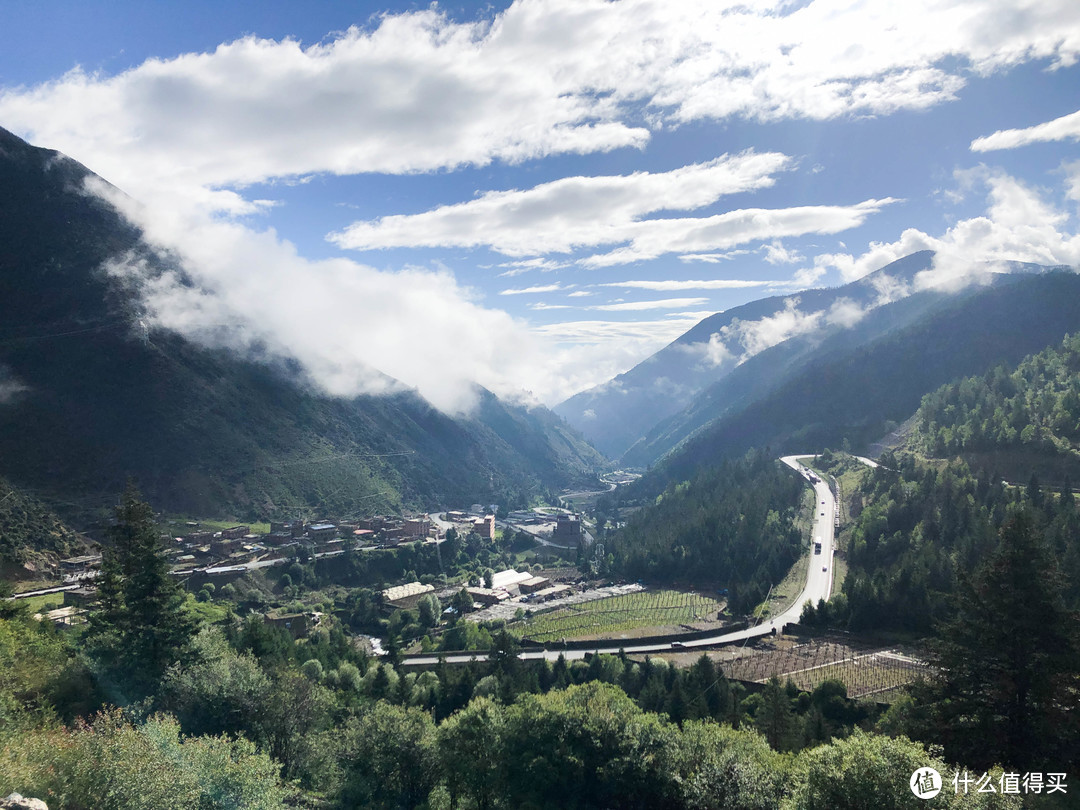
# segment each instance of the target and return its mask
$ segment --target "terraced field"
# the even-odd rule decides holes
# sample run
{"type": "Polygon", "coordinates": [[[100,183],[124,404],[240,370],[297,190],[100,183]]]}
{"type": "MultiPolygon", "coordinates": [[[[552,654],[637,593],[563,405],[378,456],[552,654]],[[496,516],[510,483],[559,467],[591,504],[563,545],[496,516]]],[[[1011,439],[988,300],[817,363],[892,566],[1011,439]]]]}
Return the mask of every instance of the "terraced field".
{"type": "Polygon", "coordinates": [[[845,682],[849,697],[872,698],[880,702],[890,702],[902,694],[902,687],[928,674],[926,665],[906,653],[891,649],[862,650],[831,642],[810,642],[785,650],[751,651],[723,663],[725,673],[729,678],[764,683],[775,674],[784,681],[791,679],[800,690],[810,691],[826,680],[833,679],[845,682]]]}
{"type": "Polygon", "coordinates": [[[721,601],[697,593],[668,590],[644,591],[569,606],[533,616],[509,628],[520,637],[540,642],[605,635],[652,627],[665,628],[701,621],[715,620],[723,606],[721,601]]]}

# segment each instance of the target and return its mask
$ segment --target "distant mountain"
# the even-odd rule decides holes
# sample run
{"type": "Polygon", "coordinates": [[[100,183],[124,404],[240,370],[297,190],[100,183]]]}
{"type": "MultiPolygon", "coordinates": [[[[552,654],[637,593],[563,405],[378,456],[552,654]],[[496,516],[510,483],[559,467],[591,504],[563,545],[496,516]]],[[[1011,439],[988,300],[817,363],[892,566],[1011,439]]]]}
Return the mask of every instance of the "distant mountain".
{"type": "MultiPolygon", "coordinates": [[[[765,298],[708,317],[672,343],[628,371],[603,384],[575,395],[552,409],[587,437],[599,450],[617,459],[664,420],[677,415],[700,393],[738,369],[747,355],[784,341],[785,349],[772,355],[781,363],[794,363],[821,340],[821,330],[798,331],[801,326],[808,328],[814,313],[821,313],[822,325],[828,318],[841,323],[858,309],[872,307],[900,286],[910,286],[916,274],[931,267],[932,251],[918,251],[856,281],[837,288],[809,290],[790,295],[765,298]],[[768,329],[753,328],[754,322],[768,321],[768,329]],[[785,328],[796,334],[785,335],[785,328]]],[[[647,454],[638,452],[633,463],[640,464],[647,454]]]]}
{"type": "Polygon", "coordinates": [[[144,327],[136,292],[103,269],[104,261],[133,250],[160,271],[167,261],[141,241],[139,232],[106,203],[81,191],[90,170],[56,152],[35,148],[0,128],[0,474],[76,511],[109,502],[132,476],[156,507],[198,515],[225,514],[248,518],[306,507],[330,514],[475,501],[509,503],[573,483],[605,461],[591,446],[546,409],[513,406],[480,389],[480,405],[470,418],[450,418],[412,392],[341,399],[323,396],[289,359],[269,358],[260,364],[224,351],[203,348],[174,333],[144,327]]]}
{"type": "Polygon", "coordinates": [[[914,323],[846,351],[822,350],[781,385],[702,427],[668,455],[642,483],[645,490],[660,490],[669,480],[684,480],[698,467],[758,447],[768,447],[773,454],[838,447],[847,440],[856,449],[883,435],[918,409],[923,395],[965,375],[982,374],[1000,364],[1012,364],[1080,329],[1080,275],[1062,270],[1038,275],[1004,276],[1005,281],[995,286],[975,288],[966,295],[932,308],[914,323]]]}

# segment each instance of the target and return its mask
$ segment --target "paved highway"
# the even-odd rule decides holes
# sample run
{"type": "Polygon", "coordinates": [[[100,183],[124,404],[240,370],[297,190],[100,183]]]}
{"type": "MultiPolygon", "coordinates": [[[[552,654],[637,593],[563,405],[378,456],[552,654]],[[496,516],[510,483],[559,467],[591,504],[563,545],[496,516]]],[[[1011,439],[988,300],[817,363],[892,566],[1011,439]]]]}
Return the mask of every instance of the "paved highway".
{"type": "MultiPolygon", "coordinates": [[[[695,640],[636,645],[625,640],[599,641],[591,649],[571,650],[525,650],[519,656],[523,660],[542,659],[554,661],[562,654],[567,660],[578,659],[594,653],[615,653],[622,650],[629,654],[641,654],[682,651],[733,643],[781,632],[786,624],[798,621],[804,603],[809,599],[815,606],[820,599],[828,599],[832,584],[833,566],[835,500],[827,484],[820,479],[815,483],[811,478],[811,471],[800,462],[814,456],[786,456],[780,460],[808,480],[816,492],[811,544],[819,539],[822,544],[821,555],[814,554],[812,545],[806,583],[800,595],[789,609],[768,621],[746,629],[695,640]]],[[[451,654],[444,659],[450,664],[460,664],[487,659],[487,652],[451,654]]],[[[401,662],[406,666],[429,666],[438,660],[438,655],[409,656],[401,662]]]]}

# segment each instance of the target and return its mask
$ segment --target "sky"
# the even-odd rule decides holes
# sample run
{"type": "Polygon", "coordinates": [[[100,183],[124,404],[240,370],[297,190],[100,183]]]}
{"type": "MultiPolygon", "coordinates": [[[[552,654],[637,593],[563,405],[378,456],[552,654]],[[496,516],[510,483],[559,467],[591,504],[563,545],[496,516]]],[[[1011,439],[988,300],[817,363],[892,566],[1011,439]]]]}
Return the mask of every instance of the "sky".
{"type": "Polygon", "coordinates": [[[106,196],[143,229],[151,243],[181,260],[186,276],[153,276],[135,257],[117,257],[107,271],[140,280],[149,319],[207,344],[293,355],[323,391],[345,396],[411,386],[448,413],[468,410],[475,382],[509,398],[553,404],[632,367],[709,315],[761,297],[847,283],[918,249],[938,251],[927,285],[967,283],[988,263],[1009,259],[1080,267],[1080,4],[1072,0],[710,0],[519,0],[513,3],[165,2],[10,0],[0,8],[0,126],[83,163],[111,184],[91,184],[83,191],[106,196]]]}

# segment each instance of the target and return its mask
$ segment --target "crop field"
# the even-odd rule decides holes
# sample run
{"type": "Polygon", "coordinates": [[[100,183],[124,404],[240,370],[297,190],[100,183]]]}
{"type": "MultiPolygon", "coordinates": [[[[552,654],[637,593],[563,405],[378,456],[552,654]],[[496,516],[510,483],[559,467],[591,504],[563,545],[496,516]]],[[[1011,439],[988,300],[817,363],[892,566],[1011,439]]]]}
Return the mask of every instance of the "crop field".
{"type": "Polygon", "coordinates": [[[830,679],[842,681],[847,688],[848,696],[854,698],[871,698],[883,702],[889,702],[901,694],[900,688],[927,674],[926,664],[895,650],[856,650],[846,645],[829,642],[813,642],[799,645],[788,650],[755,651],[724,663],[723,668],[729,678],[764,683],[775,674],[783,681],[790,680],[801,690],[810,691],[824,681],[830,679]]]}
{"type": "Polygon", "coordinates": [[[695,593],[663,590],[659,591],[642,591],[573,605],[533,616],[510,629],[521,637],[540,642],[610,634],[651,627],[666,627],[698,621],[715,620],[723,604],[712,598],[695,593]]]}

